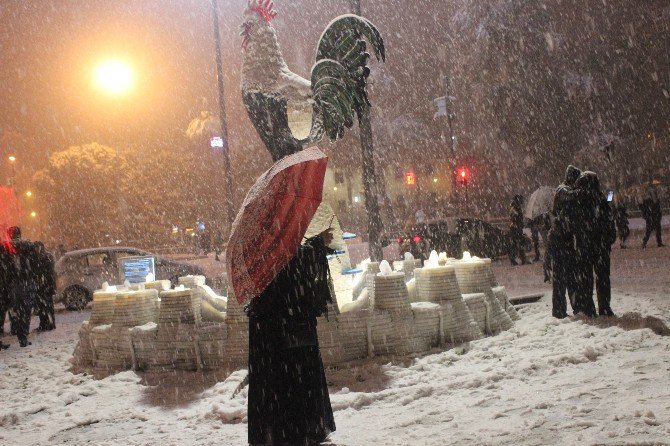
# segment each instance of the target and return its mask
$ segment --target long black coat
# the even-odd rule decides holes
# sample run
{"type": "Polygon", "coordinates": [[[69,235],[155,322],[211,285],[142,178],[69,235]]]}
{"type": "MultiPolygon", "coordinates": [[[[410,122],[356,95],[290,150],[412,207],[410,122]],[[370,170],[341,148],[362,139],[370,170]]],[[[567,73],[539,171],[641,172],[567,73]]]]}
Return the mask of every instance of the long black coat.
{"type": "Polygon", "coordinates": [[[598,239],[600,246],[599,246],[601,250],[610,251],[612,245],[616,240],[617,232],[612,209],[608,201],[602,195],[596,209],[596,233],[595,235],[598,239]]]}
{"type": "Polygon", "coordinates": [[[34,243],[27,240],[22,239],[12,243],[18,253],[12,255],[12,260],[15,266],[14,274],[10,286],[13,293],[13,305],[15,309],[19,307],[32,308],[34,302],[35,296],[39,289],[39,274],[40,260],[34,243]]]}
{"type": "Polygon", "coordinates": [[[249,317],[249,385],[248,408],[248,441],[252,444],[285,444],[296,445],[305,444],[306,440],[322,441],[335,427],[316,331],[316,317],[325,312],[325,302],[329,299],[326,249],[319,237],[309,240],[307,244],[300,248],[296,256],[275,278],[261,295],[253,300],[247,310],[249,317]]]}
{"type": "Polygon", "coordinates": [[[6,312],[11,305],[11,298],[12,294],[10,292],[12,285],[12,281],[15,277],[16,274],[15,265],[11,256],[8,251],[7,247],[2,243],[0,241],[0,325],[4,324],[4,319],[6,312]]]}
{"type": "Polygon", "coordinates": [[[38,283],[39,293],[42,296],[48,297],[52,298],[55,293],[56,285],[56,278],[54,266],[54,258],[48,251],[44,250],[43,252],[37,254],[37,263],[36,274],[38,283]]]}

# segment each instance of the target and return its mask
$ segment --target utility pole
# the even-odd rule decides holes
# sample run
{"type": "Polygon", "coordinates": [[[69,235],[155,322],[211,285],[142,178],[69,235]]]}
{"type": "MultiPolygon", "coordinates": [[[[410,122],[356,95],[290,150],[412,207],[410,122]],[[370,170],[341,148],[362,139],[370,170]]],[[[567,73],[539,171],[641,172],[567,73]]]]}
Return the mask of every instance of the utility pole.
{"type": "Polygon", "coordinates": [[[221,43],[217,0],[211,0],[211,4],[216,57],[219,110],[219,116],[221,131],[221,135],[223,142],[221,149],[223,158],[225,203],[226,211],[226,222],[230,227],[234,221],[235,215],[233,204],[232,176],[229,149],[229,145],[226,114],[222,63],[221,48],[221,43]]]}
{"type": "Polygon", "coordinates": [[[455,177],[456,173],[456,138],[454,132],[454,127],[453,122],[455,116],[452,109],[452,102],[453,98],[450,94],[450,83],[449,74],[445,74],[445,101],[446,117],[449,131],[451,154],[451,181],[452,191],[454,191],[456,187],[456,179],[455,177]]]}
{"type": "Polygon", "coordinates": [[[456,152],[456,138],[454,134],[453,123],[455,116],[452,109],[452,102],[454,98],[450,94],[450,81],[448,73],[445,77],[445,95],[446,115],[449,131],[450,136],[451,152],[452,157],[455,158],[456,152]]]}
{"type": "MultiPolygon", "coordinates": [[[[369,245],[368,250],[371,261],[382,261],[383,255],[380,237],[382,229],[382,223],[379,209],[374,157],[373,137],[370,112],[370,106],[364,105],[362,110],[358,115],[359,128],[362,154],[362,176],[364,191],[369,245]]],[[[350,0],[351,12],[357,15],[361,16],[361,9],[360,0],[350,0]]]]}

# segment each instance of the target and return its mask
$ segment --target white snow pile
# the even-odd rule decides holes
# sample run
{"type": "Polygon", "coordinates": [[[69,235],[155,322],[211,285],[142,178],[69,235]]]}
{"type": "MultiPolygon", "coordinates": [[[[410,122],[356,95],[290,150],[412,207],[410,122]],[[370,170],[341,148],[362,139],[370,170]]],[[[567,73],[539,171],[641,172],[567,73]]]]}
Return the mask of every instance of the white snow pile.
{"type": "MultiPolygon", "coordinates": [[[[524,316],[513,328],[497,336],[478,340],[462,347],[412,360],[375,362],[365,361],[351,367],[328,371],[332,401],[338,430],[332,436],[333,444],[343,445],[544,444],[667,444],[670,433],[670,337],[660,336],[648,329],[626,331],[618,327],[603,328],[575,320],[558,321],[549,316],[549,303],[544,302],[522,309],[524,316]]],[[[74,444],[119,445],[153,445],[184,444],[195,445],[246,444],[246,388],[231,398],[246,374],[241,370],[219,383],[214,376],[183,372],[141,378],[133,372],[125,372],[100,380],[66,371],[83,313],[59,313],[59,331],[38,335],[29,349],[11,348],[0,355],[0,444],[47,445],[74,444]]],[[[631,311],[641,305],[615,294],[622,311],[631,311]]],[[[670,313],[664,305],[655,309],[667,323],[670,313]]],[[[644,305],[651,310],[655,302],[646,300],[644,305]]]]}
{"type": "MultiPolygon", "coordinates": [[[[456,348],[415,359],[362,361],[327,372],[337,428],[332,437],[332,445],[594,445],[670,445],[670,339],[646,328],[626,331],[617,325],[650,326],[630,318],[619,319],[616,326],[592,325],[579,320],[558,321],[550,317],[550,296],[521,309],[523,317],[509,331],[456,348]]],[[[89,317],[89,311],[57,314],[57,331],[31,335],[32,346],[19,350],[15,338],[2,338],[13,347],[0,353],[0,444],[41,445],[229,445],[246,444],[246,389],[231,397],[245,376],[244,371],[227,374],[178,372],[141,376],[129,371],[101,380],[67,371],[81,323],[89,317]]],[[[670,263],[670,251],[657,249],[613,251],[613,307],[619,316],[631,311],[658,318],[658,323],[670,324],[670,284],[667,273],[670,263]]],[[[511,296],[551,289],[541,283],[541,264],[512,268],[506,263],[495,264],[496,274],[511,296]]]]}

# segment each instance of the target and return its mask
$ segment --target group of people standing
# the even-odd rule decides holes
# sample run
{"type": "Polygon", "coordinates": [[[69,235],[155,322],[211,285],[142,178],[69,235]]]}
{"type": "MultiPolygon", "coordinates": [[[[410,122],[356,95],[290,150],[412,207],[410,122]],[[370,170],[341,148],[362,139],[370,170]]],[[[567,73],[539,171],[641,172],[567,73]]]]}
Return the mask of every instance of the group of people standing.
{"type": "Polygon", "coordinates": [[[616,229],[612,209],[601,189],[598,177],[593,171],[582,172],[572,165],[567,168],[564,182],[557,188],[553,205],[553,221],[549,236],[546,264],[552,273],[553,279],[552,315],[557,318],[567,318],[566,292],[569,298],[574,314],[583,314],[590,317],[614,315],[611,305],[610,262],[611,247],[616,240],[616,229]],[[597,311],[593,301],[594,273],[598,306],[597,311]]]}
{"type": "MultiPolygon", "coordinates": [[[[28,338],[31,316],[35,310],[40,320],[38,331],[46,331],[55,329],[55,318],[53,300],[56,288],[53,258],[42,242],[32,242],[21,237],[20,227],[12,227],[7,230],[6,242],[0,243],[0,333],[4,333],[5,315],[9,315],[11,334],[17,336],[20,346],[25,347],[30,345],[28,338]]],[[[0,350],[9,346],[0,342],[0,350]]]]}

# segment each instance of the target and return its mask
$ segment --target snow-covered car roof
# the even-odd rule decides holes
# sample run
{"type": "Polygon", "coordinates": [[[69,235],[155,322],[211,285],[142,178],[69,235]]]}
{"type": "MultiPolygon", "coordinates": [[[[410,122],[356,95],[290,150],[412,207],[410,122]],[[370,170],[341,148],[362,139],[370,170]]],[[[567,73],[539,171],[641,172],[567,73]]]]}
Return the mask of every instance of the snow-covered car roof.
{"type": "Polygon", "coordinates": [[[143,255],[147,255],[152,254],[147,251],[138,248],[122,246],[110,246],[112,247],[107,247],[89,248],[71,251],[66,252],[63,256],[63,258],[70,257],[77,257],[104,252],[134,251],[138,252],[138,253],[143,255]]]}

